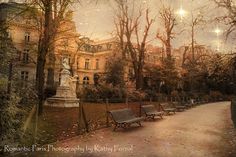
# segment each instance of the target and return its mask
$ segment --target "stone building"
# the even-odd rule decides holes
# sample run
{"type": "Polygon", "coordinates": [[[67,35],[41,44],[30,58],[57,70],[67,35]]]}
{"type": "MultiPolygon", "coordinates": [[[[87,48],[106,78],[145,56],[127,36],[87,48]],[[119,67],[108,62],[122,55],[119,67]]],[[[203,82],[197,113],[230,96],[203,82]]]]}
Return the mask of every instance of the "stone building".
{"type": "Polygon", "coordinates": [[[36,61],[35,63],[36,54],[38,39],[38,34],[36,24],[36,22],[33,17],[34,15],[26,9],[25,5],[12,2],[10,3],[1,3],[0,6],[0,23],[2,27],[3,25],[8,28],[6,33],[7,33],[9,38],[11,38],[13,44],[16,50],[14,55],[18,57],[14,59],[14,65],[13,65],[18,73],[23,83],[29,80],[35,80],[35,67],[36,61]],[[24,13],[22,12],[24,9],[24,13]]]}
{"type": "MultiPolygon", "coordinates": [[[[76,31],[75,24],[72,19],[73,14],[70,10],[66,15],[65,19],[61,24],[58,32],[55,38],[55,41],[47,57],[45,71],[46,81],[47,85],[58,85],[60,81],[60,73],[62,66],[62,61],[65,57],[69,58],[69,62],[71,67],[71,71],[73,75],[78,75],[78,85],[82,87],[85,86],[94,84],[94,80],[100,75],[105,72],[105,68],[106,62],[113,53],[116,46],[116,43],[114,39],[105,40],[101,41],[94,41],[80,35],[76,31]]],[[[14,63],[14,67],[16,68],[20,78],[22,82],[29,83],[34,83],[36,74],[36,66],[37,48],[39,37],[38,29],[37,25],[37,19],[35,18],[37,11],[33,9],[28,10],[24,4],[17,3],[13,2],[7,3],[0,3],[0,24],[6,24],[8,28],[7,31],[9,38],[11,38],[14,46],[15,46],[17,55],[18,56],[14,63]]]]}

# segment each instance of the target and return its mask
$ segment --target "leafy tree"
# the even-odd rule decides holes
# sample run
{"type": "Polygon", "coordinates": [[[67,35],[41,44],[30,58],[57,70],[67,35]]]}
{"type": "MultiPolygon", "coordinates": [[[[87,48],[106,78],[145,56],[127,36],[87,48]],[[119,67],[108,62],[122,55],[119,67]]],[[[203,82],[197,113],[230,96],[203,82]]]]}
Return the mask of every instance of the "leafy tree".
{"type": "Polygon", "coordinates": [[[111,84],[114,86],[119,86],[123,87],[124,85],[124,61],[123,61],[120,59],[112,59],[112,61],[111,59],[109,63],[108,61],[107,68],[105,78],[106,83],[111,84]]]}
{"type": "Polygon", "coordinates": [[[0,146],[2,147],[6,144],[12,144],[16,145],[19,144],[22,133],[22,127],[23,123],[22,118],[23,113],[21,109],[18,106],[19,100],[20,100],[18,96],[14,93],[11,93],[11,95],[9,95],[5,92],[1,91],[0,96],[1,101],[0,112],[1,112],[0,119],[0,125],[1,131],[0,129],[1,135],[0,134],[1,140],[1,144],[0,146]]]}
{"type": "Polygon", "coordinates": [[[234,84],[234,75],[233,73],[234,71],[230,62],[231,62],[232,57],[227,55],[221,55],[217,54],[213,56],[209,62],[208,68],[208,72],[207,85],[208,85],[210,90],[217,91],[221,91],[221,93],[226,94],[233,94],[233,90],[235,89],[234,84]]]}
{"type": "Polygon", "coordinates": [[[177,88],[178,80],[179,82],[178,72],[175,64],[175,60],[172,58],[164,58],[161,63],[163,63],[162,64],[158,66],[146,67],[147,75],[150,77],[151,81],[151,87],[157,91],[160,92],[167,94],[169,94],[174,90],[177,88]]]}
{"type": "Polygon", "coordinates": [[[167,58],[163,60],[162,65],[162,81],[164,81],[164,85],[166,88],[166,94],[170,94],[171,92],[177,88],[178,80],[179,80],[178,76],[178,72],[176,68],[175,61],[174,59],[169,59],[167,58]]]}
{"type": "Polygon", "coordinates": [[[15,87],[16,79],[15,81],[13,73],[15,73],[12,68],[13,65],[14,55],[12,55],[16,53],[16,50],[12,43],[12,41],[7,32],[7,26],[5,23],[1,23],[0,26],[0,114],[0,136],[1,140],[0,147],[2,147],[6,144],[19,144],[20,139],[22,134],[22,130],[21,129],[23,124],[23,120],[24,114],[22,110],[19,106],[20,98],[15,87]]]}

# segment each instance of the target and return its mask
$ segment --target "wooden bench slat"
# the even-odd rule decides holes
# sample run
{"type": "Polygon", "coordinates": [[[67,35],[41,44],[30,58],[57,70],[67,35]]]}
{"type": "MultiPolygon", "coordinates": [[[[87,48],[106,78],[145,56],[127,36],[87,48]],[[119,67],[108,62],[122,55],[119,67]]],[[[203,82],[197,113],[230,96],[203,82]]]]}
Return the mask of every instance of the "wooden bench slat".
{"type": "Polygon", "coordinates": [[[151,117],[153,120],[155,117],[156,116],[160,116],[162,119],[163,112],[158,112],[154,105],[143,105],[145,106],[141,106],[141,107],[147,118],[151,117]]]}
{"type": "Polygon", "coordinates": [[[125,128],[132,124],[132,123],[136,123],[140,125],[141,127],[141,123],[140,122],[144,119],[141,117],[136,117],[132,110],[128,108],[124,108],[126,109],[121,109],[109,111],[109,114],[110,112],[112,118],[115,123],[115,125],[114,132],[117,127],[121,127],[125,128]]]}

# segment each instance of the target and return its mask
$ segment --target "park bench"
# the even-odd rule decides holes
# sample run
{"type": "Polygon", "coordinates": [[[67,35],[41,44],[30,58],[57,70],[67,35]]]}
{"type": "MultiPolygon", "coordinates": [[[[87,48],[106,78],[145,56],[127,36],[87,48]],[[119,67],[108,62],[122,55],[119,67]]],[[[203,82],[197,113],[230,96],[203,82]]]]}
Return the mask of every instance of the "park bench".
{"type": "Polygon", "coordinates": [[[186,108],[187,109],[193,107],[193,106],[190,102],[186,101],[182,101],[181,104],[182,106],[183,104],[186,108]]]}
{"type": "Polygon", "coordinates": [[[194,99],[190,99],[189,102],[192,106],[196,106],[197,104],[196,100],[194,99]]]}
{"type": "Polygon", "coordinates": [[[154,120],[155,118],[155,116],[159,116],[162,120],[163,117],[162,117],[164,113],[163,112],[157,111],[157,110],[154,105],[145,105],[141,106],[141,108],[146,117],[146,118],[150,118],[154,120]]]}
{"type": "Polygon", "coordinates": [[[171,103],[174,107],[175,109],[176,107],[176,111],[183,111],[187,108],[186,107],[185,105],[182,105],[177,102],[171,102],[171,103]]]}
{"type": "Polygon", "coordinates": [[[176,108],[172,107],[165,107],[169,104],[164,103],[160,103],[162,104],[159,104],[161,110],[163,111],[168,115],[172,114],[171,113],[175,114],[176,110],[176,108]]]}
{"type": "Polygon", "coordinates": [[[113,130],[114,131],[118,128],[125,128],[123,129],[130,127],[131,124],[136,123],[140,126],[141,126],[141,121],[145,120],[144,119],[143,117],[136,117],[132,110],[128,108],[124,108],[126,109],[121,109],[108,111],[110,114],[113,120],[115,126],[113,130]]]}

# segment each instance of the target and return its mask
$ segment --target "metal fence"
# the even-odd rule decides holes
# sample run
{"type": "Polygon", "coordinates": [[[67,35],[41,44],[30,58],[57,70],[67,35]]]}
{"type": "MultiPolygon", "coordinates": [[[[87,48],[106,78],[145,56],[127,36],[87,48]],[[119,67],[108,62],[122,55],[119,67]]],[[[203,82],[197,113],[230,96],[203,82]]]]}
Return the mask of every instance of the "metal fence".
{"type": "MultiPolygon", "coordinates": [[[[45,107],[43,115],[39,119],[38,134],[37,136],[39,144],[44,144],[66,139],[102,128],[109,127],[112,125],[112,122],[108,111],[118,109],[127,108],[131,108],[137,116],[142,116],[141,109],[141,105],[151,104],[157,105],[160,103],[170,101],[175,101],[179,100],[188,102],[191,98],[189,97],[180,98],[170,97],[157,97],[155,98],[147,98],[143,100],[136,101],[132,101],[127,98],[125,99],[100,99],[96,100],[96,102],[88,100],[81,100],[79,107],[73,108],[63,108],[45,107]]],[[[200,101],[200,97],[199,100],[195,100],[200,101]]]]}

